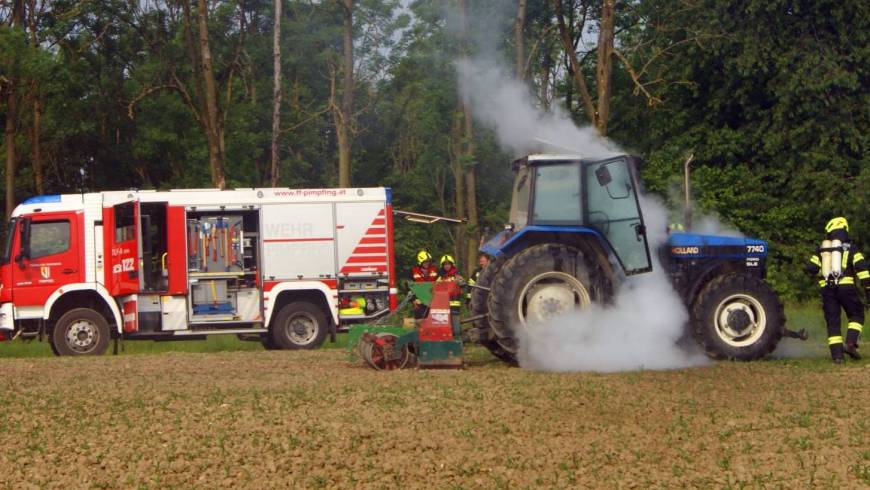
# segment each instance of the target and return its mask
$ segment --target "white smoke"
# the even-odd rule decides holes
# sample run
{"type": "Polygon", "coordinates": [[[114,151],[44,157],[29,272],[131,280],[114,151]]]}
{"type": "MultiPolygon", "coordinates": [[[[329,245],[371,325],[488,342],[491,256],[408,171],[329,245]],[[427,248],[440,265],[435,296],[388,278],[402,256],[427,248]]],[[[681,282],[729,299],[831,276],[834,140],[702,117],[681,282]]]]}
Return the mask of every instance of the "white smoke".
{"type": "MultiPolygon", "coordinates": [[[[629,278],[619,289],[614,304],[608,307],[596,305],[586,310],[573,312],[548,324],[526,329],[520,327],[518,359],[522,368],[552,371],[592,371],[603,372],[646,369],[672,369],[706,364],[710,361],[702,354],[688,352],[677,344],[683,335],[688,314],[680,298],[672,288],[662,266],[658,263],[656,250],[666,239],[668,212],[659,200],[644,195],[643,207],[646,226],[650,236],[650,250],[654,261],[653,272],[629,278]]],[[[616,145],[598,136],[594,129],[577,127],[567,114],[560,110],[545,112],[536,107],[524,85],[494,63],[478,60],[462,59],[457,64],[460,89],[464,100],[470,103],[476,119],[494,129],[500,143],[505,149],[521,154],[536,151],[579,154],[586,158],[599,158],[621,153],[616,145]]]]}
{"type": "Polygon", "coordinates": [[[536,107],[525,85],[513,78],[505,69],[488,60],[462,58],[457,63],[460,91],[464,101],[470,103],[475,119],[493,128],[502,147],[518,155],[540,151],[577,154],[589,158],[600,158],[621,153],[613,143],[599,137],[593,128],[578,128],[566,113],[558,108],[545,113],[536,107]]]}
{"type": "Polygon", "coordinates": [[[595,305],[587,310],[571,312],[549,324],[515,329],[520,335],[518,356],[521,368],[550,371],[585,371],[606,372],[640,370],[662,370],[707,365],[710,361],[691,340],[681,343],[689,317],[682,300],[672,287],[655,251],[666,240],[667,210],[659,200],[645,195],[642,200],[645,223],[648,230],[653,268],[652,272],[630,277],[622,284],[612,305],[608,306],[595,305]]]}

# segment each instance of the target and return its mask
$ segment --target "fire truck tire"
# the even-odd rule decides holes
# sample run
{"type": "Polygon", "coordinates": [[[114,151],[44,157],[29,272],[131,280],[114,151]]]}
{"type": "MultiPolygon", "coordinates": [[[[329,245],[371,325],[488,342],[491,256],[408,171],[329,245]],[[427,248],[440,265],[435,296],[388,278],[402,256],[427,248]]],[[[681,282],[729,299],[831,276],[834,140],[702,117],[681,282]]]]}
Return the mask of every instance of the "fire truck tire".
{"type": "MultiPolygon", "coordinates": [[[[516,365],[516,359],[512,354],[499,345],[498,341],[492,331],[489,320],[488,315],[475,321],[474,324],[480,333],[479,343],[488,350],[496,358],[512,365],[516,365]]],[[[473,316],[480,316],[487,313],[487,307],[489,291],[472,287],[471,294],[471,308],[473,316]]],[[[505,262],[504,257],[497,257],[491,261],[487,267],[482,271],[477,279],[476,285],[489,288],[495,275],[505,262]]]]}
{"type": "Polygon", "coordinates": [[[584,309],[594,303],[607,301],[611,295],[613,281],[595,261],[588,257],[579,249],[561,244],[542,244],[532,246],[509,259],[494,277],[489,295],[488,306],[490,326],[498,339],[498,344],[516,360],[519,333],[513,329],[522,328],[532,333],[534,323],[545,323],[558,316],[576,308],[584,309]]]}
{"type": "Polygon", "coordinates": [[[322,345],[326,337],[328,326],[325,315],[321,308],[314,304],[304,301],[290,302],[283,306],[272,323],[270,331],[271,339],[275,347],[286,350],[291,349],[316,349],[322,345]]]}
{"type": "Polygon", "coordinates": [[[760,278],[744,274],[727,274],[713,279],[702,288],[691,308],[693,334],[700,343],[708,355],[716,359],[726,359],[747,361],[763,358],[775,349],[783,334],[785,326],[785,316],[783,306],[775,292],[760,278]]]}
{"type": "Polygon", "coordinates": [[[51,334],[52,349],[58,356],[103,355],[109,346],[110,330],[107,320],[99,313],[89,308],[76,308],[63,314],[55,325],[51,334]]]}
{"type": "Polygon", "coordinates": [[[278,350],[270,334],[264,335],[266,336],[261,337],[260,341],[263,346],[265,350],[278,350]]]}

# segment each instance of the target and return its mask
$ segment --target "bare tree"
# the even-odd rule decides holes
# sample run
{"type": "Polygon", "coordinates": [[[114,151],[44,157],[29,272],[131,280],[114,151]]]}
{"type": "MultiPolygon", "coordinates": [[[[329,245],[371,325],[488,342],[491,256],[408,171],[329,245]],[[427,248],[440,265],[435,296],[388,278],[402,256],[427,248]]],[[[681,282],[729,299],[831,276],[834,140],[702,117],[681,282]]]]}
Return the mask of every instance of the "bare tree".
{"type": "MultiPolygon", "coordinates": [[[[4,143],[6,151],[5,168],[5,193],[6,216],[10,216],[15,206],[15,176],[17,165],[15,142],[18,130],[18,101],[19,97],[18,90],[20,83],[13,75],[5,80],[4,86],[6,92],[7,104],[4,133],[4,143]]],[[[13,0],[12,5],[12,12],[8,22],[11,28],[23,28],[24,22],[24,0],[13,0]]]]}
{"type": "Polygon", "coordinates": [[[275,188],[278,184],[279,174],[279,147],[281,131],[280,124],[280,115],[282,96],[281,46],[281,26],[282,6],[283,0],[275,0],[273,32],[273,56],[274,60],[273,77],[273,103],[272,126],[271,153],[270,176],[270,185],[275,188]]]}
{"type": "Polygon", "coordinates": [[[603,0],[599,30],[597,53],[596,81],[597,85],[597,111],[595,115],[595,125],[599,135],[606,136],[610,112],[611,79],[612,67],[612,59],[614,47],[614,28],[615,0],[603,0]]]}
{"type": "Polygon", "coordinates": [[[514,24],[515,58],[515,68],[516,78],[520,80],[525,79],[525,42],[524,35],[526,8],[527,0],[517,0],[517,12],[514,24]]]}
{"type": "MultiPolygon", "coordinates": [[[[470,104],[465,100],[460,99],[458,111],[462,122],[460,128],[461,136],[459,144],[458,168],[461,184],[456,187],[457,202],[462,201],[462,206],[456,208],[460,216],[467,216],[468,222],[467,229],[463,228],[457,236],[457,260],[461,260],[465,265],[466,274],[470,274],[474,267],[474,258],[479,245],[479,223],[476,193],[476,172],[474,164],[475,153],[473,121],[470,104]]],[[[459,0],[458,4],[459,8],[460,48],[463,54],[467,54],[468,13],[466,0],[459,0]]]]}
{"type": "MultiPolygon", "coordinates": [[[[41,126],[43,107],[44,103],[40,89],[41,81],[35,78],[31,82],[31,101],[33,113],[32,118],[33,118],[30,136],[31,142],[31,163],[35,188],[37,194],[41,195],[45,192],[44,187],[41,126]]],[[[28,14],[28,27],[30,35],[30,41],[32,49],[39,49],[39,39],[37,33],[37,19],[39,15],[37,8],[37,0],[27,0],[28,14]]]]}
{"type": "Polygon", "coordinates": [[[200,53],[202,64],[202,74],[204,83],[205,115],[204,119],[209,153],[209,162],[213,185],[221,190],[227,186],[224,171],[224,157],[221,124],[217,99],[217,88],[215,80],[212,56],[209,41],[206,0],[198,0],[198,33],[200,53]]]}
{"type": "Polygon", "coordinates": [[[331,104],[336,130],[339,155],[338,170],[340,187],[351,187],[351,167],[352,157],[354,105],[354,69],[353,22],[354,0],[336,0],[342,11],[343,23],[343,33],[341,71],[342,76],[341,93],[341,101],[337,104],[334,96],[331,104]]]}

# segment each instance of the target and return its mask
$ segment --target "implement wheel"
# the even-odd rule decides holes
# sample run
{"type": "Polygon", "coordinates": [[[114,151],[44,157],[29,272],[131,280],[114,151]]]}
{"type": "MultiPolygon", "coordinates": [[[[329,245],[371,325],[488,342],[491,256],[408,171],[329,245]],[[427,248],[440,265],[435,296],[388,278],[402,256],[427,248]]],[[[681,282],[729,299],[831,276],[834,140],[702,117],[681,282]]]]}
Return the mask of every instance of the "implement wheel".
{"type": "Polygon", "coordinates": [[[398,338],[395,334],[382,332],[377,334],[365,334],[361,340],[360,354],[369,366],[377,370],[389,370],[402,369],[408,367],[413,364],[413,355],[408,349],[407,344],[398,351],[395,344],[398,338]]]}
{"type": "Polygon", "coordinates": [[[508,260],[495,276],[491,288],[488,301],[489,323],[500,345],[515,361],[518,348],[519,329],[533,330],[535,326],[545,324],[574,309],[584,309],[595,303],[608,301],[612,295],[613,281],[595,261],[576,248],[558,244],[543,244],[530,247],[508,260]]]}
{"type": "Polygon", "coordinates": [[[763,358],[775,349],[784,332],[785,320],[783,306],[775,292],[758,277],[742,274],[730,274],[715,278],[705,285],[691,307],[693,333],[709,356],[718,359],[751,360],[763,358]]]}

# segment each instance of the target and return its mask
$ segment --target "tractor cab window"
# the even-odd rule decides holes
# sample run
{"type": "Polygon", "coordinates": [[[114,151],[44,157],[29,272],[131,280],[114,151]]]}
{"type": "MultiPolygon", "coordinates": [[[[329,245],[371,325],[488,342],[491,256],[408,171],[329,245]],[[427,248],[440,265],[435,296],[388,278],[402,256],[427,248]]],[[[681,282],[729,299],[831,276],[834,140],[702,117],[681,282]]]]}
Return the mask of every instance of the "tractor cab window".
{"type": "Polygon", "coordinates": [[[32,222],[31,226],[30,245],[30,258],[35,259],[61,253],[67,251],[70,246],[70,222],[67,220],[32,222]]]}
{"type": "Polygon", "coordinates": [[[650,261],[645,230],[639,205],[637,190],[632,175],[629,161],[623,158],[586,164],[586,188],[587,224],[600,232],[607,238],[623,265],[627,274],[650,271],[650,261]]]}
{"type": "Polygon", "coordinates": [[[522,228],[528,224],[528,211],[531,183],[530,172],[528,166],[522,166],[518,171],[514,185],[514,189],[510,212],[510,221],[516,229],[522,228]]]}
{"type": "Polygon", "coordinates": [[[533,223],[537,224],[560,225],[580,225],[582,217],[580,189],[581,185],[580,166],[576,164],[557,164],[553,165],[542,165],[535,168],[535,185],[533,209],[533,223]]]}
{"type": "Polygon", "coordinates": [[[0,256],[0,264],[5,264],[9,262],[11,255],[11,251],[13,243],[16,230],[16,218],[12,218],[8,224],[6,230],[4,245],[2,251],[2,256],[0,256]]]}

